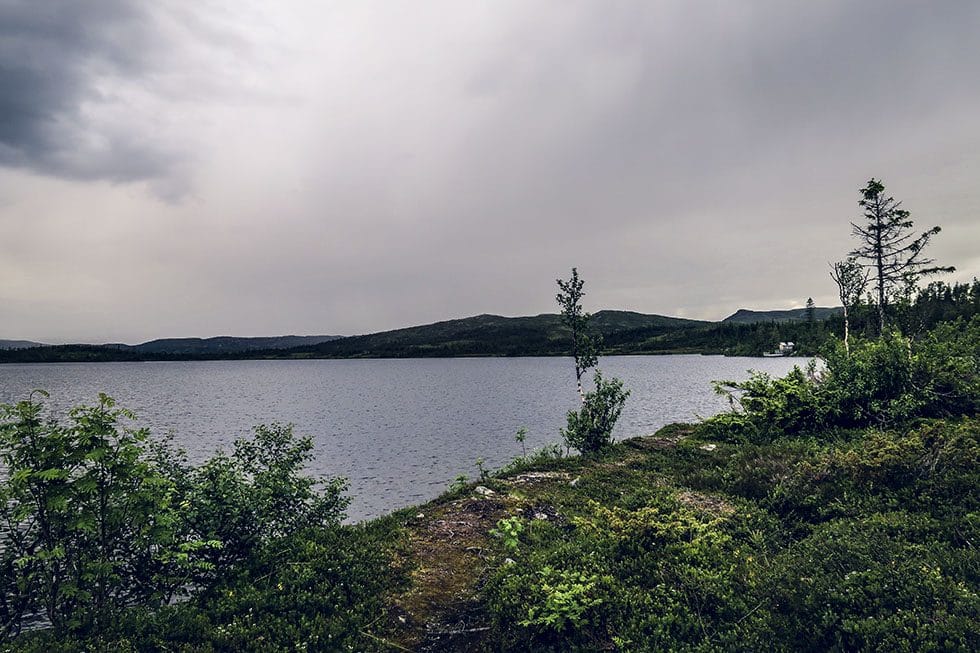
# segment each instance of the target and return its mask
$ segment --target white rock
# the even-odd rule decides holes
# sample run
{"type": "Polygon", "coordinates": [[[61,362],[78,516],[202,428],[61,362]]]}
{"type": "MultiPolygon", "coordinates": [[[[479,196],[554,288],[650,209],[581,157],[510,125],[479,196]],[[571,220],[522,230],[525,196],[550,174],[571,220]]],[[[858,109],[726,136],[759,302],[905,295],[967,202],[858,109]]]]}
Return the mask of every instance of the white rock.
{"type": "Polygon", "coordinates": [[[713,451],[717,448],[717,444],[705,444],[700,446],[700,449],[707,451],[713,451]]]}
{"type": "Polygon", "coordinates": [[[484,486],[478,486],[475,488],[475,492],[483,496],[490,496],[495,494],[494,491],[484,486]]]}

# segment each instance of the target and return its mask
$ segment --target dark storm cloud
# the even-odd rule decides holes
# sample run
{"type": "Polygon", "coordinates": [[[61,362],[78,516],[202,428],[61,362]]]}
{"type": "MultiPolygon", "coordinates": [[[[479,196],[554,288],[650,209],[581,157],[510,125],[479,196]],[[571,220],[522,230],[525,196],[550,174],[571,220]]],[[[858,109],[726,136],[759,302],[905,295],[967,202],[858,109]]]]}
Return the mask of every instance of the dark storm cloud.
{"type": "Polygon", "coordinates": [[[133,128],[131,100],[120,93],[120,80],[138,83],[155,72],[154,64],[165,46],[154,29],[153,18],[144,8],[150,4],[133,0],[3,0],[0,4],[0,165],[28,169],[42,174],[81,180],[107,180],[117,182],[160,179],[171,172],[180,155],[159,141],[150,130],[133,128]]]}

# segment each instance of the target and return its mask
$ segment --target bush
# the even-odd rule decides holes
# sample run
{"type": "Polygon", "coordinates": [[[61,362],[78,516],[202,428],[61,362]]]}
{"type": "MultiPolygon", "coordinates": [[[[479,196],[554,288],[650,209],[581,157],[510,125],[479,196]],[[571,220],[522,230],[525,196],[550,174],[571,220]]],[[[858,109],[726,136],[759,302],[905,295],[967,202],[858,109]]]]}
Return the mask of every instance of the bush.
{"type": "Polygon", "coordinates": [[[201,540],[221,542],[220,548],[202,550],[201,555],[209,562],[208,573],[196,578],[199,584],[207,585],[233,567],[255,557],[266,547],[305,529],[319,529],[339,525],[349,500],[343,494],[347,482],[338,478],[326,480],[312,478],[303,473],[303,467],[312,457],[312,439],[295,437],[292,426],[275,425],[255,427],[253,437],[236,440],[231,455],[219,453],[198,467],[177,466],[183,509],[183,523],[193,536],[201,540]]]}
{"type": "Polygon", "coordinates": [[[593,504],[590,514],[573,520],[573,528],[537,522],[523,534],[520,553],[513,564],[503,564],[491,577],[483,590],[493,624],[494,646],[502,650],[713,650],[717,648],[752,648],[748,636],[760,647],[769,639],[768,612],[753,603],[761,579],[757,562],[765,556],[752,539],[771,527],[768,518],[737,514],[721,515],[683,505],[673,493],[661,490],[650,493],[646,505],[635,509],[609,508],[593,504]]]}
{"type": "Polygon", "coordinates": [[[856,650],[869,651],[975,651],[980,643],[975,626],[979,617],[975,569],[968,585],[957,567],[977,564],[975,554],[971,563],[963,559],[973,554],[942,543],[930,519],[901,511],[853,520],[831,522],[816,529],[812,535],[786,551],[775,560],[772,582],[774,603],[781,609],[773,615],[778,639],[798,651],[856,650]]]}
{"type": "Polygon", "coordinates": [[[974,490],[980,483],[980,470],[977,465],[980,455],[980,424],[974,418],[957,423],[942,422],[921,424],[908,432],[872,431],[856,441],[831,447],[822,453],[802,460],[782,474],[772,489],[770,503],[773,509],[802,515],[813,521],[864,514],[887,509],[925,510],[942,517],[945,523],[955,524],[980,508],[980,503],[974,490]]]}
{"type": "Polygon", "coordinates": [[[825,434],[838,430],[871,426],[887,429],[920,417],[947,417],[975,414],[980,408],[980,317],[968,322],[945,323],[916,342],[894,331],[874,340],[855,340],[849,353],[838,341],[825,347],[823,369],[812,366],[806,371],[796,368],[784,378],[776,379],[756,372],[745,382],[719,382],[716,388],[730,397],[734,411],[708,419],[705,433],[721,439],[767,443],[784,434],[825,434]]]}
{"type": "Polygon", "coordinates": [[[101,394],[97,406],[72,408],[66,425],[43,420],[41,403],[30,400],[0,407],[0,456],[7,480],[0,488],[0,617],[4,636],[17,635],[25,618],[42,614],[57,632],[97,632],[106,628],[123,608],[130,606],[156,607],[170,600],[196,569],[189,552],[206,547],[207,543],[184,535],[174,482],[155,465],[147,447],[147,431],[131,429],[121,423],[132,414],[115,407],[112,399],[101,394]]]}
{"type": "Polygon", "coordinates": [[[377,610],[382,585],[393,577],[386,553],[360,530],[340,526],[347,503],[341,478],[323,481],[306,476],[302,469],[312,456],[312,440],[294,436],[291,426],[257,426],[252,438],[236,440],[231,455],[218,454],[197,468],[187,464],[185,454],[149,440],[147,430],[130,428],[131,412],[117,408],[112,399],[101,394],[97,406],[72,408],[65,424],[42,419],[43,405],[35,400],[0,406],[0,460],[6,477],[0,495],[0,638],[17,637],[27,620],[46,620],[53,628],[17,640],[26,648],[73,650],[82,647],[124,648],[128,636],[173,638],[182,631],[198,644],[228,640],[228,648],[244,648],[252,636],[273,637],[286,648],[305,642],[327,647],[350,638],[367,624],[363,610],[377,610]],[[186,601],[167,608],[177,597],[186,601]]]}
{"type": "Polygon", "coordinates": [[[598,369],[595,374],[595,388],[586,394],[581,408],[577,411],[569,411],[567,415],[567,425],[561,433],[567,447],[576,449],[584,454],[598,452],[613,442],[612,432],[630,393],[623,389],[623,383],[618,379],[614,378],[609,381],[603,379],[598,369]]]}

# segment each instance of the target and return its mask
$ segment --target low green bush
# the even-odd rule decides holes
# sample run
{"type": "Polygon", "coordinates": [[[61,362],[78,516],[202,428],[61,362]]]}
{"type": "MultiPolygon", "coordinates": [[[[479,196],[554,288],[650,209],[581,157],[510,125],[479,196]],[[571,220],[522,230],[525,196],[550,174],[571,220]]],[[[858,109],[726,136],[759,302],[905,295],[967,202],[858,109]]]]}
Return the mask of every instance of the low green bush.
{"type": "Polygon", "coordinates": [[[312,440],[295,436],[290,426],[257,426],[252,437],[235,441],[231,454],[219,453],[199,466],[189,465],[184,454],[150,438],[146,430],[131,428],[133,415],[102,394],[96,406],[72,408],[65,423],[43,418],[43,405],[35,399],[0,408],[0,457],[6,478],[0,489],[0,641],[8,640],[5,650],[40,651],[109,650],[363,650],[371,640],[367,634],[383,613],[381,598],[404,582],[405,570],[392,565],[396,525],[382,519],[367,527],[341,525],[347,503],[342,479],[315,480],[302,471],[312,454],[312,440]],[[21,633],[25,622],[40,619],[47,623],[37,631],[21,633]]]}
{"type": "Polygon", "coordinates": [[[705,433],[722,440],[767,443],[783,435],[832,434],[836,430],[868,427],[890,428],[919,417],[950,417],[975,414],[980,407],[980,317],[974,317],[970,322],[958,321],[942,325],[915,341],[894,331],[872,340],[855,340],[849,352],[836,340],[824,348],[822,365],[811,364],[806,371],[796,368],[785,377],[776,379],[758,372],[743,382],[726,381],[715,384],[718,391],[729,396],[734,410],[707,420],[705,433]]]}
{"type": "Polygon", "coordinates": [[[523,533],[519,554],[509,552],[515,562],[500,565],[484,587],[484,596],[493,618],[494,646],[504,650],[595,650],[612,647],[618,650],[710,650],[743,641],[747,635],[766,638],[768,613],[752,603],[756,585],[761,579],[758,567],[766,552],[758,544],[776,526],[762,511],[741,511],[723,506],[723,514],[683,504],[671,491],[651,492],[648,504],[635,510],[594,504],[589,515],[575,519],[569,527],[537,522],[523,533]]]}
{"type": "Polygon", "coordinates": [[[980,645],[976,624],[980,618],[980,601],[977,594],[977,556],[972,549],[959,549],[944,541],[935,522],[928,517],[904,512],[895,512],[848,520],[833,521],[817,528],[812,535],[786,550],[774,561],[771,580],[774,628],[777,640],[794,651],[976,651],[980,645]]]}
{"type": "Polygon", "coordinates": [[[585,454],[598,452],[613,442],[612,432],[630,393],[624,389],[622,381],[616,378],[606,381],[597,369],[594,380],[595,386],[593,390],[586,393],[581,408],[576,411],[569,411],[567,415],[567,424],[561,433],[567,447],[575,449],[585,454]]]}

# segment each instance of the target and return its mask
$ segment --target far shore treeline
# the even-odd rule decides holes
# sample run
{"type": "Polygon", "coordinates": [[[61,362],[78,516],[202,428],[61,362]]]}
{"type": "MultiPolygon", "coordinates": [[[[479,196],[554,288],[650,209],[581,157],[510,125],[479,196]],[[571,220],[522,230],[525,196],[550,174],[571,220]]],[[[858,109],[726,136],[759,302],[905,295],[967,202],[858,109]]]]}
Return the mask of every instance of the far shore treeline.
{"type": "MultiPolygon", "coordinates": [[[[345,337],[325,336],[266,338],[226,338],[157,340],[135,346],[78,344],[0,349],[0,363],[276,359],[411,358],[493,356],[567,356],[568,329],[557,313],[526,317],[476,316],[366,335],[345,337]]],[[[605,355],[664,354],[712,354],[756,356],[776,348],[779,342],[794,341],[798,354],[815,355],[831,336],[841,337],[844,323],[841,308],[814,307],[777,311],[739,311],[718,323],[605,309],[594,314],[591,326],[600,338],[600,352],[605,355]]],[[[903,305],[891,306],[895,321],[908,333],[924,332],[939,322],[980,314],[980,280],[967,283],[932,282],[903,305]]],[[[868,306],[858,307],[850,317],[851,332],[870,335],[877,326],[868,306]]]]}

